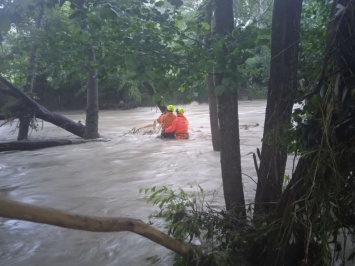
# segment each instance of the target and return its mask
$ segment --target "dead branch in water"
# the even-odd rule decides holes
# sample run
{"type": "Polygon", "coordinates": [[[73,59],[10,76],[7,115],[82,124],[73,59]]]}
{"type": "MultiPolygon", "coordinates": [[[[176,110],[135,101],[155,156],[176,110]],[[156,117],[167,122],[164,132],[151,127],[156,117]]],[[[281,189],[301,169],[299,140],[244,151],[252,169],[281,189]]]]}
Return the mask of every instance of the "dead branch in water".
{"type": "Polygon", "coordinates": [[[125,133],[124,132],[124,136],[128,134],[136,134],[149,135],[158,134],[160,131],[161,127],[160,124],[157,128],[157,123],[155,119],[153,123],[154,124],[149,124],[139,128],[133,127],[129,132],[125,133]]]}
{"type": "Polygon", "coordinates": [[[105,142],[110,140],[102,139],[87,140],[83,139],[53,139],[51,140],[34,140],[26,141],[28,140],[22,141],[21,141],[0,142],[0,152],[9,151],[21,151],[34,150],[52,147],[59,146],[77,144],[81,144],[96,141],[105,142]]]}

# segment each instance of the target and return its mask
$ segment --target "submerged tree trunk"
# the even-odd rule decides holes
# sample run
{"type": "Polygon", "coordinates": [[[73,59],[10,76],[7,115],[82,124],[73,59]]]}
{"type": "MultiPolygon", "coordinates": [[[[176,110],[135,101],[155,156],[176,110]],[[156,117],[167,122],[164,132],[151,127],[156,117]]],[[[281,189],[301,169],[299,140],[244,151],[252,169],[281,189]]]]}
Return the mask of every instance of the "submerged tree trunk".
{"type": "MultiPolygon", "coordinates": [[[[24,87],[25,92],[30,95],[32,92],[36,73],[36,69],[38,54],[38,48],[39,48],[38,44],[34,44],[31,48],[29,60],[29,64],[27,76],[26,81],[24,87]]],[[[21,140],[28,138],[28,133],[31,120],[33,117],[33,113],[29,112],[23,112],[19,118],[20,123],[19,127],[18,138],[16,139],[21,140]]],[[[45,1],[39,3],[39,13],[36,22],[36,30],[41,29],[43,23],[45,11],[45,1]]]]}
{"type": "MultiPolygon", "coordinates": [[[[221,162],[223,186],[227,212],[228,211],[235,211],[241,218],[246,216],[242,179],[240,149],[238,110],[238,97],[237,88],[233,88],[233,90],[229,89],[227,90],[233,92],[226,92],[219,96],[218,97],[218,113],[220,130],[221,148],[220,157],[221,155],[221,162]]],[[[216,28],[215,33],[220,36],[223,37],[231,32],[234,27],[233,0],[216,0],[215,13],[216,28]]],[[[222,84],[223,76],[223,72],[216,75],[215,85],[217,86],[222,84]]]]}
{"type": "Polygon", "coordinates": [[[86,143],[91,141],[93,140],[76,139],[78,140],[60,139],[52,139],[50,140],[33,140],[29,141],[25,140],[21,141],[3,142],[0,142],[0,152],[9,151],[25,151],[34,150],[52,147],[59,146],[77,144],[81,144],[86,143]]]}
{"type": "Polygon", "coordinates": [[[302,8],[302,0],[275,0],[274,5],[272,28],[271,58],[270,77],[264,128],[263,139],[258,177],[257,189],[255,199],[255,214],[266,213],[275,209],[282,193],[282,187],[287,157],[287,149],[281,142],[282,138],[287,130],[286,126],[290,124],[293,104],[293,101],[296,95],[297,81],[298,56],[300,32],[300,20],[302,8]]]}
{"type": "Polygon", "coordinates": [[[214,76],[211,74],[207,74],[206,79],[206,83],[208,92],[209,108],[209,113],[211,130],[212,140],[213,150],[216,151],[220,151],[221,149],[221,140],[219,127],[218,116],[218,108],[217,97],[215,93],[214,76]]]}

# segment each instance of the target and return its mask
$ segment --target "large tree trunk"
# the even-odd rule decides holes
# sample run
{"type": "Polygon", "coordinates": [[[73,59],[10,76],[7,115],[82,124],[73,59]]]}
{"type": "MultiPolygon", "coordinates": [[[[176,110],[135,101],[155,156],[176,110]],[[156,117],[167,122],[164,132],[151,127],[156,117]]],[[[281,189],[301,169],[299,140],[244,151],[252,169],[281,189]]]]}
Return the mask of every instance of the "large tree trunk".
{"type": "Polygon", "coordinates": [[[98,130],[99,111],[98,92],[98,83],[97,74],[98,76],[97,70],[92,68],[91,66],[95,61],[95,54],[92,48],[88,48],[88,57],[89,59],[87,77],[87,96],[86,119],[86,123],[84,137],[88,139],[92,139],[100,137],[98,130]]]}
{"type": "Polygon", "coordinates": [[[265,255],[264,265],[288,266],[299,265],[327,265],[344,264],[348,257],[347,250],[351,252],[354,243],[346,244],[348,235],[353,235],[355,224],[354,200],[355,196],[355,126],[354,98],[355,70],[355,55],[353,49],[355,41],[355,0],[335,0],[333,5],[329,23],[328,37],[323,69],[319,82],[322,86],[322,90],[315,90],[312,95],[315,95],[315,101],[306,101],[304,110],[313,110],[312,115],[307,116],[305,123],[297,124],[297,134],[301,140],[297,143],[300,147],[300,158],[295,171],[289,184],[282,195],[276,210],[271,232],[267,236],[268,243],[262,247],[265,255]]]}
{"type": "MultiPolygon", "coordinates": [[[[218,113],[220,130],[221,148],[221,159],[222,177],[226,207],[226,211],[235,211],[241,218],[246,216],[242,179],[240,149],[239,128],[238,111],[238,100],[237,87],[233,90],[229,89],[230,92],[226,92],[219,96],[218,97],[218,113]]],[[[234,27],[233,0],[216,0],[215,13],[216,28],[215,31],[216,34],[223,37],[231,32],[234,27]]],[[[221,85],[223,78],[223,72],[216,75],[215,82],[216,86],[221,85]]]]}
{"type": "Polygon", "coordinates": [[[296,96],[297,80],[298,54],[300,33],[300,19],[302,8],[302,0],[275,0],[274,6],[272,26],[271,57],[270,77],[267,101],[264,129],[257,188],[255,199],[255,214],[266,213],[275,209],[281,195],[285,169],[287,158],[287,149],[282,145],[281,140],[287,130],[286,126],[290,124],[293,104],[293,100],[296,96]]]}
{"type": "MultiPolygon", "coordinates": [[[[218,115],[218,104],[217,97],[215,91],[215,84],[214,75],[209,72],[206,76],[206,85],[208,96],[210,121],[211,131],[213,150],[216,151],[221,151],[221,141],[219,128],[218,115]]],[[[209,25],[213,25],[213,18],[214,4],[211,0],[203,5],[205,17],[204,15],[204,22],[208,23],[209,25]]],[[[205,42],[208,47],[211,47],[212,31],[212,26],[211,29],[205,37],[205,42]]]]}
{"type": "Polygon", "coordinates": [[[216,151],[220,151],[221,149],[221,140],[219,127],[218,116],[218,108],[217,97],[215,93],[215,89],[214,78],[213,74],[207,74],[206,79],[206,84],[208,92],[209,108],[209,113],[211,130],[212,140],[213,150],[216,151]]]}
{"type": "Polygon", "coordinates": [[[12,219],[17,219],[34,222],[58,226],[66,228],[73,229],[95,232],[116,232],[129,231],[140,235],[154,242],[167,248],[184,257],[188,257],[193,254],[194,250],[189,246],[173,238],[138,219],[125,218],[94,217],[75,214],[54,209],[27,204],[4,199],[0,199],[0,216],[12,219]]]}
{"type": "MultiPolygon", "coordinates": [[[[38,48],[39,48],[38,44],[34,44],[31,48],[29,61],[29,65],[27,75],[26,81],[24,86],[24,90],[29,96],[32,92],[36,73],[37,60],[38,56],[38,48]]],[[[18,136],[18,140],[28,139],[28,133],[31,120],[33,116],[33,113],[27,113],[22,114],[19,118],[20,122],[18,136]]],[[[43,3],[39,3],[39,12],[38,16],[36,20],[36,28],[37,30],[41,28],[43,23],[45,11],[45,1],[41,2],[43,3]]]]}
{"type": "Polygon", "coordinates": [[[240,216],[245,217],[245,201],[244,199],[241,166],[240,147],[238,112],[238,97],[237,92],[229,94],[224,94],[218,97],[219,102],[218,109],[220,129],[221,145],[221,152],[220,150],[223,186],[226,205],[226,210],[235,210],[240,216]]]}
{"type": "Polygon", "coordinates": [[[261,241],[262,244],[260,257],[262,262],[261,265],[270,266],[268,265],[283,266],[287,266],[300,265],[301,260],[304,258],[305,238],[305,232],[302,227],[305,226],[301,223],[295,223],[294,220],[295,216],[297,215],[297,219],[303,219],[298,215],[294,205],[295,202],[299,201],[297,209],[304,209],[304,204],[300,200],[305,192],[304,180],[306,175],[310,172],[308,159],[301,158],[298,163],[292,178],[289,184],[282,195],[281,199],[274,216],[273,215],[274,220],[277,224],[276,228],[264,238],[264,241],[261,241]],[[287,228],[287,232],[283,231],[287,228]]]}
{"type": "MultiPolygon", "coordinates": [[[[90,139],[99,138],[100,136],[98,132],[99,114],[98,86],[98,74],[97,67],[93,65],[96,63],[95,53],[94,48],[92,42],[86,46],[87,66],[86,64],[87,72],[87,95],[86,118],[86,123],[84,135],[84,138],[90,139]]],[[[76,0],[75,3],[77,9],[80,10],[80,17],[81,29],[83,33],[90,35],[90,29],[87,12],[85,4],[86,0],[76,0]]]]}
{"type": "Polygon", "coordinates": [[[83,138],[84,134],[85,126],[80,122],[75,122],[59,114],[53,112],[47,109],[39,104],[19,89],[17,88],[4,78],[0,76],[0,87],[3,83],[6,86],[0,88],[2,93],[5,93],[10,96],[19,98],[26,104],[26,109],[31,110],[34,114],[36,118],[42,119],[64,129],[72,133],[73,134],[83,138]],[[8,89],[3,88],[7,87],[8,89]]]}

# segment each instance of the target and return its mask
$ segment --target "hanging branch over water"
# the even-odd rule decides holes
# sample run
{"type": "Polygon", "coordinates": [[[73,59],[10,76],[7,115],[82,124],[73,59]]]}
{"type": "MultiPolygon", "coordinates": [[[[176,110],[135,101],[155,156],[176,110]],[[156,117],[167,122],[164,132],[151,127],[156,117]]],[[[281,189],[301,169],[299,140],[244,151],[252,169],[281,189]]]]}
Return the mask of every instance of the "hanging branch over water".
{"type": "MultiPolygon", "coordinates": [[[[150,83],[146,81],[147,82],[143,82],[143,85],[146,89],[151,97],[155,97],[157,94],[155,87],[150,83]]],[[[161,98],[155,101],[155,102],[158,107],[162,113],[163,112],[166,110],[166,107],[164,103],[163,102],[163,97],[159,97],[161,98]]]]}
{"type": "Polygon", "coordinates": [[[189,246],[173,238],[138,219],[128,218],[95,217],[91,216],[80,215],[51,208],[43,207],[27,204],[5,199],[0,199],[0,216],[7,218],[16,219],[39,223],[53,225],[66,228],[94,232],[120,232],[127,231],[135,233],[169,249],[182,256],[187,257],[193,254],[194,250],[189,246]]]}

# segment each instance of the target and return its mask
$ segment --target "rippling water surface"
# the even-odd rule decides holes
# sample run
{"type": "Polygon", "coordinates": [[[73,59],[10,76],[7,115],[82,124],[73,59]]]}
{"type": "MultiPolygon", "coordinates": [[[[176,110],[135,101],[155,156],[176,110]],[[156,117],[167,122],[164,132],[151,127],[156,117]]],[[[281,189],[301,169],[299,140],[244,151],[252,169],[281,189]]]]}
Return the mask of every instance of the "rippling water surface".
{"type": "MultiPolygon", "coordinates": [[[[146,203],[138,188],[147,188],[164,185],[191,191],[195,190],[197,183],[203,188],[208,196],[215,190],[221,190],[221,176],[219,153],[212,150],[208,111],[206,104],[185,106],[186,116],[190,122],[190,141],[158,140],[155,135],[127,134],[133,127],[138,128],[148,124],[158,117],[156,109],[147,107],[124,111],[101,111],[99,130],[103,137],[111,140],[107,142],[95,142],[84,144],[63,146],[32,151],[12,152],[0,153],[0,197],[51,207],[76,213],[95,216],[139,218],[145,221],[156,208],[146,203]]],[[[173,265],[173,256],[170,251],[150,241],[132,233],[95,233],[79,231],[15,220],[0,218],[0,265],[67,265],[71,266],[124,265],[173,265]]],[[[240,103],[240,125],[248,125],[241,128],[241,151],[243,173],[256,177],[251,153],[261,146],[263,123],[266,103],[262,101],[246,101],[240,103]]],[[[32,132],[31,138],[76,138],[69,133],[48,123],[43,123],[43,130],[32,132]]],[[[246,175],[243,179],[247,203],[253,201],[256,184],[246,175]]],[[[15,124],[0,127],[0,141],[16,140],[16,133],[12,134],[15,124]]],[[[85,121],[84,112],[68,112],[63,114],[76,121],[85,121]]],[[[224,205],[223,193],[220,191],[216,204],[224,205]]],[[[155,226],[162,228],[158,221],[155,226]]]]}

